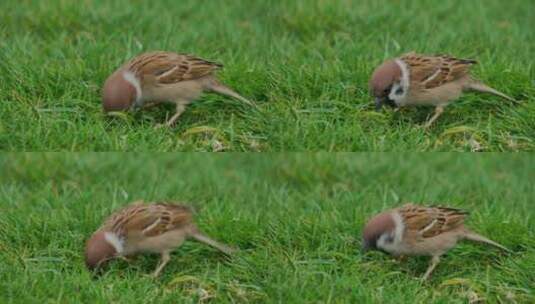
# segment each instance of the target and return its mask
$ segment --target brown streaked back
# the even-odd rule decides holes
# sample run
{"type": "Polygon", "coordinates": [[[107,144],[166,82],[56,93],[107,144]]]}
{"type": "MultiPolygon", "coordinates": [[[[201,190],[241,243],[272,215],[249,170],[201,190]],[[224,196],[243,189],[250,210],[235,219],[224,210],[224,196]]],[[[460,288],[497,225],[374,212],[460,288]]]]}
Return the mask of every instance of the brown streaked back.
{"type": "Polygon", "coordinates": [[[102,229],[115,232],[119,235],[124,235],[125,231],[131,234],[141,234],[148,237],[158,235],[174,229],[186,228],[189,225],[193,224],[193,218],[191,208],[183,205],[167,203],[159,203],[145,204],[136,202],[112,214],[104,224],[102,229]]]}
{"type": "Polygon", "coordinates": [[[157,51],[143,54],[134,58],[127,64],[127,68],[135,73],[141,79],[147,75],[156,77],[158,83],[165,84],[169,84],[176,83],[181,81],[197,79],[211,74],[216,70],[222,68],[223,65],[205,60],[188,54],[181,54],[170,52],[157,51]]]}
{"type": "Polygon", "coordinates": [[[403,55],[399,58],[402,60],[408,65],[411,77],[411,81],[414,85],[418,85],[426,89],[431,89],[462,78],[469,74],[471,66],[478,62],[474,60],[456,58],[447,54],[431,56],[419,54],[412,52],[403,55]]]}
{"type": "Polygon", "coordinates": [[[424,238],[437,236],[442,233],[454,230],[460,228],[464,225],[464,221],[468,213],[465,211],[458,209],[446,207],[427,207],[410,204],[406,204],[398,209],[398,211],[402,216],[406,229],[413,231],[417,233],[424,238]]]}

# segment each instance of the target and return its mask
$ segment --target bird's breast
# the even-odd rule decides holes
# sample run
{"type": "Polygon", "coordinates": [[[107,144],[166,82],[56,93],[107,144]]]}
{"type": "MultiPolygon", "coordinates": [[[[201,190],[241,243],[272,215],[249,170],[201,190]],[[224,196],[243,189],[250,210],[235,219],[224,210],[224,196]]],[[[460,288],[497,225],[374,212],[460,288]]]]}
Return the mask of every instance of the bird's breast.
{"type": "Polygon", "coordinates": [[[201,84],[195,81],[181,81],[181,82],[169,84],[162,84],[151,86],[147,86],[144,88],[143,95],[144,99],[148,101],[165,102],[176,102],[189,103],[199,98],[203,91],[203,88],[201,84]]]}
{"type": "Polygon", "coordinates": [[[408,99],[408,104],[413,105],[424,105],[443,106],[448,104],[460,98],[463,92],[463,86],[458,82],[451,82],[434,88],[428,89],[423,89],[412,92],[411,93],[408,99]]]}
{"type": "Polygon", "coordinates": [[[186,237],[186,232],[179,230],[172,230],[156,236],[150,237],[145,237],[131,244],[129,251],[134,252],[145,252],[160,253],[164,251],[168,251],[173,249],[181,245],[184,241],[186,237]]]}

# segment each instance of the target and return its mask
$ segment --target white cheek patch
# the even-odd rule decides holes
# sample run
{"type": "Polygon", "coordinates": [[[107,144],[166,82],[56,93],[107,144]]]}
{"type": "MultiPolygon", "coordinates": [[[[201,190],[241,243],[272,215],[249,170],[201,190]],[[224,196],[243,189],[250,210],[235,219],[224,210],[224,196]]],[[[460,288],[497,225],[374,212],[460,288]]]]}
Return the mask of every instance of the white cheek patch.
{"type": "Polygon", "coordinates": [[[136,92],[136,97],[135,104],[139,106],[142,106],[141,102],[142,98],[142,92],[140,83],[136,76],[131,72],[127,71],[123,73],[123,78],[135,88],[136,92]]]}
{"type": "Polygon", "coordinates": [[[382,249],[390,253],[396,253],[399,251],[403,236],[404,228],[405,228],[402,219],[398,212],[391,214],[395,224],[395,230],[385,233],[378,238],[377,243],[377,247],[382,249]]]}
{"type": "Polygon", "coordinates": [[[377,241],[377,247],[382,249],[388,252],[392,252],[391,247],[393,244],[393,238],[394,238],[393,234],[389,233],[385,233],[381,235],[377,241]]]}
{"type": "Polygon", "coordinates": [[[394,83],[389,94],[389,99],[395,101],[399,106],[399,102],[397,101],[403,101],[405,98],[407,93],[400,83],[394,83]]]}
{"type": "Polygon", "coordinates": [[[117,253],[122,253],[124,250],[123,241],[114,233],[109,232],[105,232],[104,236],[106,240],[109,243],[114,247],[117,253]]]}
{"type": "Polygon", "coordinates": [[[403,220],[400,214],[396,212],[394,212],[393,215],[392,214],[395,224],[394,239],[394,243],[398,244],[402,241],[403,235],[405,228],[403,221],[403,220]]]}
{"type": "Polygon", "coordinates": [[[400,59],[396,59],[395,62],[399,67],[401,71],[401,78],[399,82],[394,83],[390,91],[389,95],[389,99],[394,101],[398,106],[402,106],[406,103],[406,99],[410,84],[410,73],[407,64],[400,59]]]}

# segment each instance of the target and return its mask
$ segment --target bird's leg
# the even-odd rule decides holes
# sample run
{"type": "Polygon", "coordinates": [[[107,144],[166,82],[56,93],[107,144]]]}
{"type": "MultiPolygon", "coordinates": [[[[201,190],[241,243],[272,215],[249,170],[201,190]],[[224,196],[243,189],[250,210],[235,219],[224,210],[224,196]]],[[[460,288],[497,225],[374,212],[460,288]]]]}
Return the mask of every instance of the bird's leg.
{"type": "Polygon", "coordinates": [[[180,116],[185,110],[185,105],[181,103],[177,103],[176,106],[176,111],[174,115],[165,123],[168,127],[172,126],[180,116]]]}
{"type": "Polygon", "coordinates": [[[160,263],[156,269],[151,275],[154,278],[158,277],[160,273],[165,266],[170,260],[170,255],[168,251],[164,251],[166,252],[162,252],[161,257],[160,263]]]}
{"type": "Polygon", "coordinates": [[[177,103],[176,106],[176,111],[174,115],[164,124],[160,124],[155,127],[158,128],[165,126],[168,127],[171,127],[185,110],[186,106],[185,105],[181,103],[177,103]]]}
{"type": "Polygon", "coordinates": [[[440,256],[436,255],[438,256],[433,256],[431,260],[431,263],[428,268],[426,272],[422,278],[422,281],[426,281],[429,277],[433,271],[440,261],[440,256]]]}
{"type": "Polygon", "coordinates": [[[444,107],[442,106],[437,106],[435,109],[435,114],[426,122],[425,127],[425,128],[429,128],[436,119],[443,113],[444,109],[444,107]]]}

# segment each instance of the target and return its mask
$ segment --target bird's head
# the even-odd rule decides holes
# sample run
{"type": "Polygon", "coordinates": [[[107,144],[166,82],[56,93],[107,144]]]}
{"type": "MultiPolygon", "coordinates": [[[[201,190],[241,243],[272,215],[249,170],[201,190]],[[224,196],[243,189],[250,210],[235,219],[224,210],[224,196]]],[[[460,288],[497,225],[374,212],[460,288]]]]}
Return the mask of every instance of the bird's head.
{"type": "Polygon", "coordinates": [[[396,107],[396,104],[392,98],[392,94],[403,94],[401,82],[402,74],[402,70],[395,60],[387,60],[375,69],[370,79],[369,85],[371,93],[375,99],[376,110],[380,110],[384,104],[392,107],[396,107]]]}
{"type": "Polygon", "coordinates": [[[124,111],[130,109],[135,103],[141,93],[139,81],[134,74],[128,71],[119,70],[108,77],[104,84],[102,95],[102,103],[104,111],[108,112],[111,111],[124,111]]]}
{"type": "Polygon", "coordinates": [[[92,235],[92,237],[86,242],[85,253],[85,263],[88,269],[92,271],[97,270],[110,260],[116,257],[122,250],[122,242],[114,233],[102,231],[98,231],[92,235]]]}
{"type": "Polygon", "coordinates": [[[387,243],[393,243],[396,226],[395,220],[390,212],[384,212],[375,216],[371,219],[367,223],[364,228],[362,236],[362,251],[364,252],[372,250],[377,250],[384,251],[383,245],[387,243]]]}

